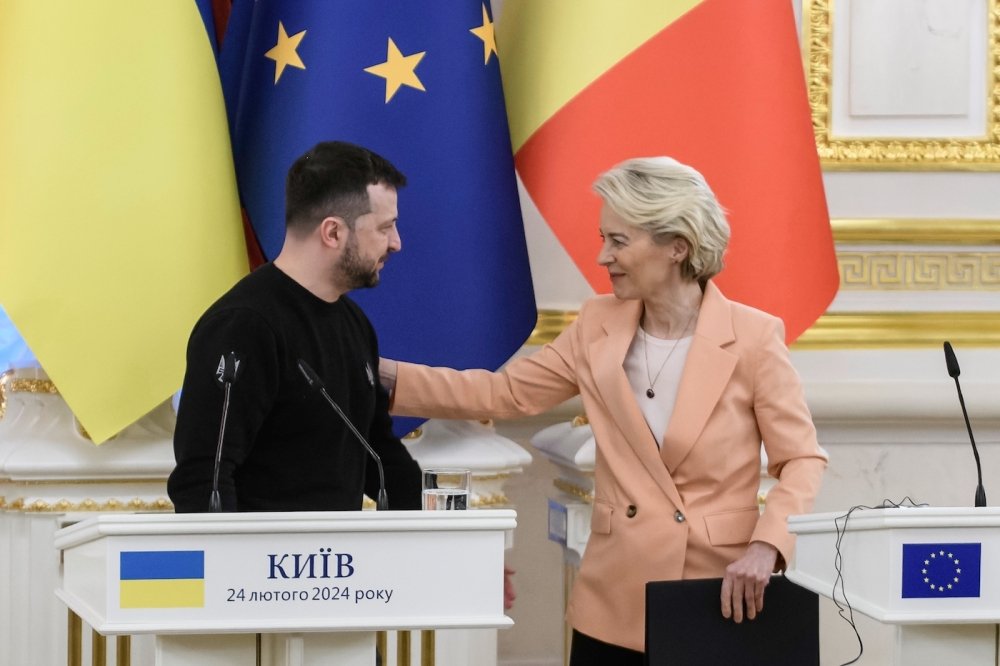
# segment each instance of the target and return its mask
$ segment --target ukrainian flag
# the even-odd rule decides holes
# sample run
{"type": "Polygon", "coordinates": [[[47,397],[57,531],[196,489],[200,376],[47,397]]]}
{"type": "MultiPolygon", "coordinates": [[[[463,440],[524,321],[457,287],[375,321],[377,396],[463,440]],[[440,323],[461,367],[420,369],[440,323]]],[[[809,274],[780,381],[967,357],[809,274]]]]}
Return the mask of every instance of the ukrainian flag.
{"type": "Polygon", "coordinates": [[[204,607],[204,551],[122,551],[120,555],[120,608],[191,608],[204,607]]]}

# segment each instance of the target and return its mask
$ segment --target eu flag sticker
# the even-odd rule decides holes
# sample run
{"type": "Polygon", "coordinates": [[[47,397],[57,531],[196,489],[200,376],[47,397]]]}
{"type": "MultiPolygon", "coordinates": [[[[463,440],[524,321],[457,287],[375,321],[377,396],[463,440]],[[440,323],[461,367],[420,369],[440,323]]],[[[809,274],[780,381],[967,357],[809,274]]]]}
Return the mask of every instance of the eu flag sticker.
{"type": "Polygon", "coordinates": [[[930,543],[928,544],[903,544],[902,591],[902,598],[973,597],[980,597],[981,543],[930,543]]]}
{"type": "Polygon", "coordinates": [[[121,551],[120,556],[120,608],[204,608],[204,551],[121,551]]]}

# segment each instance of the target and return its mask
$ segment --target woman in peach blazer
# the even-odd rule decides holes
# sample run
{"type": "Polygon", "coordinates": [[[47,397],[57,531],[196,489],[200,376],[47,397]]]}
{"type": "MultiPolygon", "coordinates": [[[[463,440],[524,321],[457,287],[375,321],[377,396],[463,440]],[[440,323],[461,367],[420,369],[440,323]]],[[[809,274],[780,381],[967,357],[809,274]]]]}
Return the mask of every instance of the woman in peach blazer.
{"type": "Polygon", "coordinates": [[[502,371],[454,370],[383,360],[384,381],[394,385],[393,413],[448,418],[512,418],[540,413],[580,394],[597,442],[592,532],[569,602],[568,617],[574,630],[571,665],[641,663],[644,646],[644,586],[650,580],[722,577],[721,613],[737,622],[760,613],[769,576],[792,557],[793,539],[785,525],[789,514],[809,512],[826,465],[796,372],[791,365],[780,319],[726,299],[709,278],[719,272],[730,232],[721,208],[699,172],[669,158],[643,158],[625,162],[599,177],[594,187],[604,200],[599,228],[604,242],[598,261],[609,270],[615,294],[587,300],[577,319],[554,341],[533,355],[512,361],[502,371]],[[761,441],[768,455],[768,473],[778,479],[761,514],[757,503],[761,441]]]}

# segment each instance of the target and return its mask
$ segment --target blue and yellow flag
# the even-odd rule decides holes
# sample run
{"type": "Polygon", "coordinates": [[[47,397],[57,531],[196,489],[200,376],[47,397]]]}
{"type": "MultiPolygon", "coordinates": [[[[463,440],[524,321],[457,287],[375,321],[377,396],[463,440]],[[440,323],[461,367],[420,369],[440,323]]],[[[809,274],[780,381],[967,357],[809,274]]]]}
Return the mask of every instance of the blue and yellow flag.
{"type": "Polygon", "coordinates": [[[120,574],[119,578],[120,592],[119,607],[125,609],[154,608],[204,608],[204,551],[121,551],[120,556],[120,574]]]}
{"type": "Polygon", "coordinates": [[[901,598],[927,598],[980,597],[982,546],[980,542],[965,543],[940,543],[902,544],[903,556],[901,590],[901,598]]]}
{"type": "MultiPolygon", "coordinates": [[[[344,140],[370,148],[390,160],[406,174],[409,182],[398,198],[403,251],[390,258],[377,289],[352,293],[378,329],[382,355],[437,365],[496,368],[506,361],[530,334],[536,315],[489,3],[466,0],[436,3],[283,1],[262,0],[234,4],[221,55],[241,199],[269,260],[279,253],[284,235],[284,180],[292,161],[321,140],[344,140]]],[[[413,422],[396,426],[405,431],[413,422]]]]}
{"type": "Polygon", "coordinates": [[[121,2],[114,0],[51,3],[32,0],[6,0],[0,4],[0,148],[0,302],[38,360],[95,443],[105,440],[168,398],[182,383],[185,345],[192,326],[206,307],[248,270],[221,88],[212,46],[195,2],[121,2]]]}

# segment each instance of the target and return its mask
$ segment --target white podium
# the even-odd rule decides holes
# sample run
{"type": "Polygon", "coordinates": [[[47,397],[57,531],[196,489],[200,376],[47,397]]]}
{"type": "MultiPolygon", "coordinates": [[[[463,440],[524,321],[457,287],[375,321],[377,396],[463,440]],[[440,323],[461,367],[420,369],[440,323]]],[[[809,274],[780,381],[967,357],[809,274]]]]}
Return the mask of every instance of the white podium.
{"type": "Polygon", "coordinates": [[[55,545],[63,557],[61,584],[56,595],[102,635],[155,634],[155,664],[166,666],[196,663],[208,666],[254,663],[289,666],[329,663],[371,666],[374,662],[376,629],[497,628],[513,624],[503,611],[503,560],[505,544],[516,524],[516,513],[508,509],[455,512],[377,512],[102,515],[65,528],[56,533],[55,545]]]}
{"type": "Polygon", "coordinates": [[[844,530],[844,512],[789,517],[789,530],[797,535],[795,564],[786,575],[796,583],[843,604],[845,595],[852,608],[878,621],[897,626],[892,664],[911,666],[950,664],[994,666],[997,662],[997,625],[1000,621],[1000,508],[909,508],[857,510],[850,515],[844,530]],[[839,546],[840,578],[837,571],[838,547],[837,520],[843,533],[839,546]]]}

